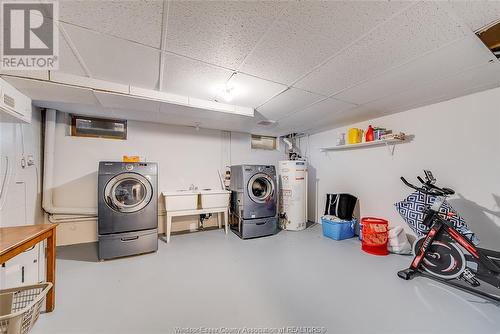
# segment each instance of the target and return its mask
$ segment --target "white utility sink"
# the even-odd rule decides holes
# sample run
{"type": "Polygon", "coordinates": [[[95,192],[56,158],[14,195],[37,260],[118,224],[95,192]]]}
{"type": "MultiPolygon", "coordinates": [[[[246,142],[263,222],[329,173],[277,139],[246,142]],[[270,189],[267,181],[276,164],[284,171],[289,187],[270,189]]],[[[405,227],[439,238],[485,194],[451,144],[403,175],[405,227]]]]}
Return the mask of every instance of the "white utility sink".
{"type": "Polygon", "coordinates": [[[209,189],[211,190],[205,189],[207,190],[200,190],[200,204],[203,209],[227,207],[229,204],[229,200],[230,192],[226,190],[209,189]]]}
{"type": "Polygon", "coordinates": [[[199,193],[198,191],[184,190],[180,190],[176,191],[170,191],[162,193],[164,197],[165,201],[165,205],[166,211],[175,211],[194,210],[198,209],[198,197],[199,193]]]}
{"type": "Polygon", "coordinates": [[[166,211],[179,211],[203,209],[228,207],[230,192],[226,190],[210,189],[202,189],[200,190],[186,190],[168,191],[162,193],[165,199],[165,203],[166,211]]]}

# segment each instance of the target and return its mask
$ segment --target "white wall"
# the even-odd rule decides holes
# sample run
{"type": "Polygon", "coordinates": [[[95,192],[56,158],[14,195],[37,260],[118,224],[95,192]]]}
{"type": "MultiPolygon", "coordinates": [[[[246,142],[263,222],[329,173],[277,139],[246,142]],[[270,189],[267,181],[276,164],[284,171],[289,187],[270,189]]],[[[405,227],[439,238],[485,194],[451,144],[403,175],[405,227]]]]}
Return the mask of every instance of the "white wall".
{"type": "MultiPolygon", "coordinates": [[[[255,164],[275,164],[285,156],[279,151],[252,150],[250,146],[250,135],[248,134],[202,129],[197,130],[191,127],[177,126],[132,121],[128,122],[128,140],[119,140],[73,137],[69,136],[68,114],[58,112],[56,131],[54,186],[53,202],[55,206],[74,207],[97,207],[97,169],[99,160],[121,161],[123,155],[139,155],[150,161],[159,162],[159,191],[187,189],[192,183],[200,188],[221,188],[217,172],[219,169],[224,174],[225,167],[232,164],[250,163],[255,164]]],[[[87,242],[96,240],[96,221],[90,221],[77,224],[67,224],[60,227],[59,244],[87,242]]],[[[160,220],[160,230],[164,226],[160,220]]]]}
{"type": "MultiPolygon", "coordinates": [[[[301,147],[308,157],[310,162],[311,174],[318,179],[318,209],[315,216],[315,196],[310,196],[309,209],[309,219],[319,218],[324,210],[326,192],[347,192],[356,195],[360,200],[360,211],[362,216],[372,216],[388,218],[391,224],[406,224],[395,210],[393,204],[408,195],[411,190],[402,184],[398,177],[404,176],[408,179],[417,182],[415,178],[424,169],[433,170],[439,185],[452,187],[458,194],[449,200],[452,205],[468,222],[471,227],[481,238],[483,247],[500,248],[500,98],[500,88],[486,91],[423,107],[361,123],[312,135],[301,140],[301,147]],[[393,157],[384,146],[321,153],[319,148],[334,146],[338,133],[346,132],[349,127],[367,128],[369,124],[388,128],[415,136],[412,142],[396,145],[393,157]]],[[[314,177],[310,177],[310,190],[314,189],[314,177]]]]}

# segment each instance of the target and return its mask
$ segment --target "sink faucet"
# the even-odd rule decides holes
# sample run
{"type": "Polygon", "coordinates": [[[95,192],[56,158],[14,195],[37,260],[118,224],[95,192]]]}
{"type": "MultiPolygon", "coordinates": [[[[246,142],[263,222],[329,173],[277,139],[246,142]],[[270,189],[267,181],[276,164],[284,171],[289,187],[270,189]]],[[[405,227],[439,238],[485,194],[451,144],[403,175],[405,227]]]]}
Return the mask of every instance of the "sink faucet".
{"type": "Polygon", "coordinates": [[[190,191],[198,190],[198,187],[193,184],[191,184],[189,188],[190,191]]]}

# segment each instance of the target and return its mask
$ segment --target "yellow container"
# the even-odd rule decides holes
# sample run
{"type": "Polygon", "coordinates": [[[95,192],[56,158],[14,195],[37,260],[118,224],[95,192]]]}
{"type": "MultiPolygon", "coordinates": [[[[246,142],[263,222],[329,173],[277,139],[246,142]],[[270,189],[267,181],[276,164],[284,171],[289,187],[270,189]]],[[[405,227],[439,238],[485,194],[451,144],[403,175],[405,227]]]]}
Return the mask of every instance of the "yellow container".
{"type": "Polygon", "coordinates": [[[360,143],[362,140],[362,130],[357,128],[350,128],[348,131],[348,144],[353,144],[360,143]]]}
{"type": "Polygon", "coordinates": [[[136,162],[140,162],[140,157],[138,156],[131,156],[123,155],[122,160],[122,162],[132,162],[130,163],[136,162]]]}

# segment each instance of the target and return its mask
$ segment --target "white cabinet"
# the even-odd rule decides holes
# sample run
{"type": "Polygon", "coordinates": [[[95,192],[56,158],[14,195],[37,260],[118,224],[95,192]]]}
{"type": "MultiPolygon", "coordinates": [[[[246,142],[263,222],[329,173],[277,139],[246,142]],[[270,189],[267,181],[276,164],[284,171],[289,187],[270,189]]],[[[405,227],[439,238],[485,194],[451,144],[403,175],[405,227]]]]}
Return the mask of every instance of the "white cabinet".
{"type": "Polygon", "coordinates": [[[4,289],[23,285],[27,285],[39,283],[39,249],[41,249],[40,243],[32,249],[24,252],[20,254],[3,264],[1,264],[0,271],[0,289],[4,289]]]}
{"type": "Polygon", "coordinates": [[[17,122],[31,123],[32,111],[32,103],[31,99],[20,92],[6,81],[0,78],[0,121],[17,122]]]}

